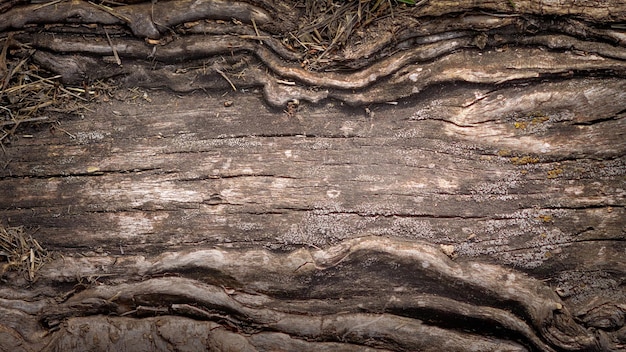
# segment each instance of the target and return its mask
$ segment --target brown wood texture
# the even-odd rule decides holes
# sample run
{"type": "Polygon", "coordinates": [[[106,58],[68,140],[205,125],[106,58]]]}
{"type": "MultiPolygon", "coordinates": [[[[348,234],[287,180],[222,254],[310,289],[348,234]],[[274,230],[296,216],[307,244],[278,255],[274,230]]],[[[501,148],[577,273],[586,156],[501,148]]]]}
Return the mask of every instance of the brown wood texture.
{"type": "MultiPolygon", "coordinates": [[[[0,220],[4,226],[25,226],[29,235],[55,254],[31,283],[23,272],[3,271],[0,293],[0,350],[92,350],[383,351],[619,351],[626,345],[626,220],[626,75],[624,30],[617,21],[625,19],[623,4],[609,1],[590,8],[587,1],[559,6],[529,1],[473,2],[468,16],[450,18],[453,9],[469,11],[457,2],[429,2],[421,8],[420,24],[364,45],[347,44],[322,68],[305,67],[304,56],[281,47],[277,32],[293,26],[294,12],[275,22],[264,18],[288,6],[278,2],[237,3],[233,8],[220,1],[200,1],[207,7],[196,15],[208,21],[177,27],[198,19],[188,14],[167,17],[179,35],[153,47],[144,37],[162,38],[167,31],[140,26],[148,4],[115,7],[117,16],[100,12],[95,23],[108,25],[117,49],[94,26],[79,29],[97,38],[75,35],[61,9],[66,5],[83,14],[92,4],[63,2],[46,22],[30,6],[8,9],[1,29],[15,31],[7,42],[29,43],[29,58],[73,83],[110,79],[117,87],[92,98],[81,116],[66,116],[53,125],[33,125],[18,131],[3,147],[0,163],[0,220]],[[222,11],[245,23],[211,33],[222,11]],[[56,30],[41,31],[26,24],[61,23],[56,30]],[[260,45],[252,20],[268,35],[260,45]],[[119,16],[134,18],[125,30],[119,16]],[[511,12],[512,18],[486,11],[511,12]],[[114,53],[123,65],[110,63],[114,53]],[[565,12],[571,17],[545,17],[565,12]]],[[[172,7],[183,12],[183,0],[172,7]]]]}

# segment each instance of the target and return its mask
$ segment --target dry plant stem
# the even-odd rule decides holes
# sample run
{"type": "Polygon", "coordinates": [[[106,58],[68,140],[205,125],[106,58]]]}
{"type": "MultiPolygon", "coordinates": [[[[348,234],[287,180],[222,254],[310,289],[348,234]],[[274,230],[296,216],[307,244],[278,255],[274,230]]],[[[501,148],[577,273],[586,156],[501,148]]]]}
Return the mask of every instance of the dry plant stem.
{"type": "Polygon", "coordinates": [[[47,116],[38,116],[40,117],[26,118],[22,119],[13,121],[4,121],[0,122],[0,126],[6,126],[13,125],[21,123],[35,122],[39,122],[48,120],[50,118],[47,116]]]}
{"type": "Polygon", "coordinates": [[[12,270],[20,272],[25,272],[27,275],[27,280],[31,282],[35,280],[38,270],[50,259],[46,250],[41,247],[38,242],[31,237],[27,237],[24,227],[12,227],[6,228],[0,225],[0,257],[5,257],[7,263],[2,265],[0,272],[0,277],[7,271],[12,270]]]}
{"type": "Polygon", "coordinates": [[[108,33],[105,28],[105,33],[106,37],[115,59],[117,65],[120,66],[122,64],[118,54],[114,46],[108,33]]]}

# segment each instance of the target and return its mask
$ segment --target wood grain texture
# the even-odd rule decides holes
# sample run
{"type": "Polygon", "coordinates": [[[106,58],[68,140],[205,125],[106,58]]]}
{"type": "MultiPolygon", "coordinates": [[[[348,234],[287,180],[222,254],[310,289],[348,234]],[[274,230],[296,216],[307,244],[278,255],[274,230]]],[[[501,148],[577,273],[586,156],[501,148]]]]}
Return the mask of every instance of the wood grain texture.
{"type": "MultiPolygon", "coordinates": [[[[572,307],[585,306],[592,298],[623,302],[624,244],[624,196],[623,117],[585,124],[598,118],[590,115],[563,121],[545,109],[545,121],[533,123],[534,116],[517,119],[528,124],[525,129],[516,128],[514,119],[487,117],[494,103],[486,99],[461,111],[477,113],[490,121],[472,124],[469,113],[450,116],[464,123],[413,117],[434,108],[430,99],[369,108],[375,116],[362,109],[342,107],[337,103],[302,107],[294,118],[281,111],[264,108],[259,94],[196,94],[180,97],[158,91],[146,91],[151,102],[110,101],[94,105],[95,114],[61,124],[72,135],[44,130],[36,133],[34,138],[19,138],[6,150],[10,157],[0,185],[3,193],[13,195],[0,200],[5,215],[10,223],[39,227],[34,236],[49,248],[69,256],[80,254],[120,259],[154,255],[166,251],[216,247],[245,256],[249,247],[290,252],[299,248],[322,248],[366,235],[453,246],[455,261],[482,260],[527,271],[537,277],[549,279],[548,286],[572,307]],[[224,108],[224,99],[233,99],[233,106],[224,108]],[[571,139],[561,143],[567,130],[571,139]]],[[[238,280],[217,281],[287,296],[286,288],[255,286],[253,277],[270,275],[264,265],[238,280]]],[[[109,269],[80,270],[85,264],[68,264],[68,274],[43,274],[61,281],[112,275],[109,269]]],[[[334,291],[347,292],[340,282],[317,287],[306,284],[298,295],[308,296],[317,291],[326,298],[334,291]]],[[[475,95],[474,88],[459,87],[431,93],[441,99],[475,95]]],[[[393,259],[374,254],[362,258],[363,263],[392,261],[383,270],[401,271],[393,259]]],[[[110,280],[134,281],[131,266],[122,264],[110,280]]],[[[604,104],[588,110],[604,116],[622,108],[604,104]]],[[[160,272],[188,272],[185,264],[160,272]]],[[[365,277],[357,292],[371,292],[365,277]]],[[[579,85],[599,90],[593,81],[580,81],[579,85]]],[[[262,259],[250,253],[245,266],[262,259]]],[[[220,277],[237,275],[214,267],[220,277]]],[[[208,259],[187,259],[181,263],[202,263],[208,259]]],[[[559,107],[559,117],[575,114],[559,107]]],[[[285,281],[289,275],[275,274],[270,277],[285,281]]],[[[211,274],[199,274],[208,281],[211,274]]],[[[419,346],[406,342],[409,349],[419,346]]],[[[411,283],[408,276],[400,282],[411,283]]]]}
{"type": "Polygon", "coordinates": [[[0,159],[0,221],[3,226],[25,226],[27,234],[53,253],[52,260],[39,270],[35,281],[1,261],[0,312],[0,350],[170,350],[313,351],[620,351],[626,344],[626,221],[626,64],[623,4],[616,2],[432,1],[381,19],[320,59],[290,46],[303,9],[281,1],[196,1],[197,12],[186,11],[189,1],[128,4],[105,8],[82,1],[62,2],[45,18],[47,6],[1,2],[0,30],[6,57],[27,60],[60,76],[60,81],[94,90],[81,115],[48,114],[54,124],[30,124],[3,141],[0,159]],[[224,23],[224,13],[237,20],[224,23]]]}

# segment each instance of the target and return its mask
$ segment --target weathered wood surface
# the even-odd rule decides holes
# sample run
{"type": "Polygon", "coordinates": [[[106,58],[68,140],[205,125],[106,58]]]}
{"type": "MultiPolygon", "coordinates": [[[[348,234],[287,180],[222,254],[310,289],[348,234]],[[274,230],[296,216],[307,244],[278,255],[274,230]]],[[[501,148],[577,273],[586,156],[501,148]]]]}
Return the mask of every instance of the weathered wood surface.
{"type": "MultiPolygon", "coordinates": [[[[437,25],[425,18],[402,46],[386,36],[368,46],[347,46],[321,71],[305,69],[266,42],[238,37],[253,34],[249,11],[257,15],[258,26],[272,34],[290,23],[263,21],[263,10],[239,3],[235,17],[246,23],[233,38],[183,32],[144,60],[154,47],[134,37],[160,37],[164,33],[140,32],[146,26],[115,31],[122,67],[108,63],[101,56],[114,54],[97,27],[100,43],[60,31],[53,34],[32,30],[17,15],[2,28],[14,30],[13,39],[35,47],[34,61],[62,75],[68,84],[79,77],[103,79],[113,72],[120,87],[91,101],[83,117],[66,117],[54,126],[32,126],[5,144],[0,171],[0,208],[4,225],[27,225],[38,242],[58,255],[39,271],[37,281],[29,284],[22,273],[5,272],[0,290],[0,346],[6,350],[75,350],[94,349],[167,350],[417,350],[434,351],[621,350],[626,342],[625,313],[626,233],[626,78],[623,30],[618,26],[592,24],[608,6],[613,6],[609,20],[624,20],[623,4],[569,8],[579,17],[552,19],[531,16],[560,13],[549,6],[538,8],[516,0],[521,17],[489,16],[483,12],[437,25]],[[357,69],[349,72],[328,71],[351,64],[357,69]],[[231,54],[233,40],[245,47],[231,54]],[[356,59],[331,66],[353,54],[356,59]],[[175,59],[182,53],[195,59],[175,59]]],[[[448,15],[434,3],[423,8],[423,15],[448,15]]],[[[502,4],[484,1],[481,9],[506,11],[502,4]]],[[[13,10],[39,24],[42,20],[17,6],[13,10]]],[[[93,22],[120,25],[114,17],[93,22]]],[[[73,9],[90,6],[75,1],[73,9]]],[[[124,16],[142,11],[125,9],[124,16]]]]}

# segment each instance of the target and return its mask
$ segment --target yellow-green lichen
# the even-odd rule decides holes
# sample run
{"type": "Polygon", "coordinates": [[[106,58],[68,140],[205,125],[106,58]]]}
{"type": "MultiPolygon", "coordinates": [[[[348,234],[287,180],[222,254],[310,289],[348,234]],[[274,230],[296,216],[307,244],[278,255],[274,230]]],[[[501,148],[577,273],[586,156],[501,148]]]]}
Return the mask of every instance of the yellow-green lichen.
{"type": "Polygon", "coordinates": [[[563,173],[563,169],[559,168],[555,168],[557,169],[549,170],[548,173],[548,179],[554,179],[558,177],[563,173]]]}
{"type": "Polygon", "coordinates": [[[520,157],[513,157],[510,159],[513,164],[518,165],[522,165],[538,163],[539,162],[539,158],[528,156],[524,156],[520,157]]]}
{"type": "Polygon", "coordinates": [[[501,157],[505,157],[511,155],[511,151],[506,149],[502,149],[497,151],[497,155],[501,157]]]}
{"type": "Polygon", "coordinates": [[[542,221],[543,222],[551,222],[553,219],[554,218],[550,215],[540,215],[542,216],[538,216],[538,219],[542,221]]]}
{"type": "Polygon", "coordinates": [[[535,125],[543,123],[549,120],[549,117],[547,116],[535,116],[537,117],[533,117],[533,118],[531,121],[531,125],[535,125]]]}

